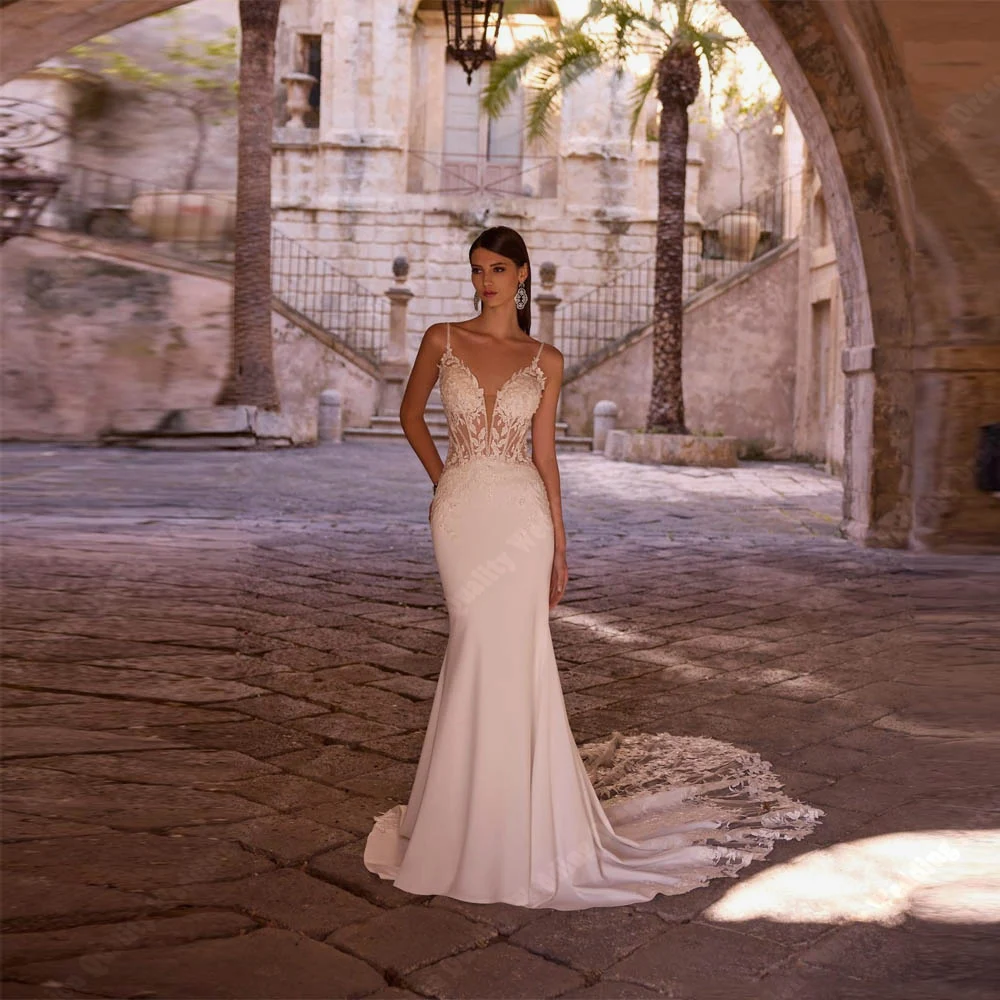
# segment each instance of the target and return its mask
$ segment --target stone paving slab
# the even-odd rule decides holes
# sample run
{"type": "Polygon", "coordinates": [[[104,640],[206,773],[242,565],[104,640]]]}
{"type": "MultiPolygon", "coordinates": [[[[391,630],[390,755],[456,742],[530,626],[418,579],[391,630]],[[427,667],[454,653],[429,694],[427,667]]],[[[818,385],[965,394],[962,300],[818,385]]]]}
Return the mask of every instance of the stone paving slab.
{"type": "Polygon", "coordinates": [[[329,1000],[332,989],[339,998],[364,997],[382,985],[381,977],[366,964],[329,946],[283,929],[263,928],[250,934],[220,939],[205,939],[180,945],[94,953],[82,959],[63,959],[18,966],[18,978],[38,984],[60,984],[105,997],[133,997],[137,995],[177,998],[253,998],[259,1000],[288,1000],[291,996],[303,1000],[329,1000]]]}
{"type": "Polygon", "coordinates": [[[751,463],[718,471],[623,465],[582,453],[560,456],[571,577],[566,599],[550,616],[567,708],[577,741],[623,732],[666,731],[728,739],[769,759],[790,793],[825,808],[823,823],[809,839],[779,843],[766,862],[695,891],[634,906],[567,913],[408,895],[365,870],[361,855],[373,818],[409,792],[449,628],[426,522],[426,476],[407,446],[254,453],[149,454],[113,449],[10,446],[3,456],[4,651],[4,995],[12,997],[569,997],[800,1000],[994,1000],[999,796],[997,792],[1000,630],[989,619],[1000,601],[997,560],[860,549],[838,537],[840,485],[805,465],[751,463]]]}
{"type": "Polygon", "coordinates": [[[326,941],[361,958],[394,980],[423,966],[429,965],[455,954],[483,947],[496,938],[496,932],[486,924],[469,920],[456,913],[419,906],[410,905],[387,911],[362,923],[355,923],[332,934],[326,941]]]}

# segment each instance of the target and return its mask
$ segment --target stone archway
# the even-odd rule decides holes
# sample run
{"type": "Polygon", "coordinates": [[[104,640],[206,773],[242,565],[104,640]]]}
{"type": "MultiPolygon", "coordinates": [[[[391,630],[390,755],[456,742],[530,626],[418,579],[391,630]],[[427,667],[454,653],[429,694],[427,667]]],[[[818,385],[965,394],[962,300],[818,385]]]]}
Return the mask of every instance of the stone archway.
{"type": "Polygon", "coordinates": [[[978,427],[1000,419],[1000,292],[994,277],[1000,262],[1000,170],[996,168],[995,143],[1000,131],[1000,9],[980,4],[927,5],[909,0],[832,3],[809,0],[723,0],[770,64],[802,128],[823,184],[829,221],[839,260],[849,341],[843,361],[847,380],[846,525],[850,536],[871,545],[978,548],[1000,545],[1000,512],[994,499],[974,488],[973,474],[978,427]]]}
{"type": "Polygon", "coordinates": [[[0,83],[16,78],[36,65],[96,36],[143,18],[185,4],[191,0],[88,0],[7,0],[0,15],[0,83]]]}
{"type": "Polygon", "coordinates": [[[892,178],[836,36],[822,5],[808,2],[771,3],[766,0],[724,0],[769,63],[801,128],[822,182],[831,233],[839,265],[847,331],[847,346],[843,363],[846,375],[845,524],[849,536],[872,545],[905,546],[910,530],[909,466],[912,381],[906,365],[912,327],[909,287],[910,269],[902,236],[897,178],[892,178]]]}

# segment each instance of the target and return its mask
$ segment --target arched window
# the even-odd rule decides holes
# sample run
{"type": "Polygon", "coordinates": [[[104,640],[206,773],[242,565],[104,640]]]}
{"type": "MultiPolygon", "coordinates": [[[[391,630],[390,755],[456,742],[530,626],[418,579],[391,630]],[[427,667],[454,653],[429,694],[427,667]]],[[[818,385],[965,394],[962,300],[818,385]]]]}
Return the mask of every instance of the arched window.
{"type": "Polygon", "coordinates": [[[820,247],[828,245],[831,240],[827,210],[824,197],[821,191],[817,191],[813,201],[813,213],[812,226],[815,245],[820,247]]]}

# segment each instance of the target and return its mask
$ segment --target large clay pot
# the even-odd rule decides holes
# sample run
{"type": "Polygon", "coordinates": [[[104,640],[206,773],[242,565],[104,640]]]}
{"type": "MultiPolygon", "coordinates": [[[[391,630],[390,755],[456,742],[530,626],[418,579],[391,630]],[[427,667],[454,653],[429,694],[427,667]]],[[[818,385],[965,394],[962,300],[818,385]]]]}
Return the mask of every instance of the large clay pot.
{"type": "Polygon", "coordinates": [[[200,191],[163,191],[140,194],[133,200],[129,214],[131,220],[156,242],[218,242],[232,238],[235,218],[235,196],[232,192],[204,190],[200,191]]]}
{"type": "Polygon", "coordinates": [[[726,259],[749,262],[760,238],[761,224],[757,213],[748,209],[739,209],[722,216],[718,222],[718,238],[726,259]]]}

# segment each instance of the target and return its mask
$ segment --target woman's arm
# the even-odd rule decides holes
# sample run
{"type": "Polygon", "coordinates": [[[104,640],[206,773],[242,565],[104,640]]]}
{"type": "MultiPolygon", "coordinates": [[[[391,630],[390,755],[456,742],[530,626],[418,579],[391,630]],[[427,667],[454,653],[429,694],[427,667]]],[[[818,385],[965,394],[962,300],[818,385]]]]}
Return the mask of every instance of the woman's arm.
{"type": "Polygon", "coordinates": [[[532,428],[532,459],[541,476],[546,489],[550,506],[555,537],[555,552],[564,554],[566,550],[566,541],[561,502],[561,487],[555,447],[555,428],[558,397],[561,390],[564,362],[562,353],[552,345],[547,345],[543,348],[539,364],[546,376],[546,382],[541,401],[533,419],[532,428]]]}
{"type": "Polygon", "coordinates": [[[424,416],[427,401],[438,376],[438,362],[444,351],[445,337],[445,324],[435,324],[428,328],[423,337],[407,382],[400,406],[400,422],[405,436],[435,485],[441,474],[443,463],[424,416]]]}
{"type": "Polygon", "coordinates": [[[546,385],[532,424],[532,459],[545,485],[550,507],[554,532],[554,550],[550,576],[549,607],[553,608],[563,598],[568,580],[568,573],[566,561],[566,542],[561,503],[561,487],[555,448],[555,427],[557,403],[561,388],[564,363],[562,353],[548,344],[543,350],[539,363],[546,376],[546,385]]]}

